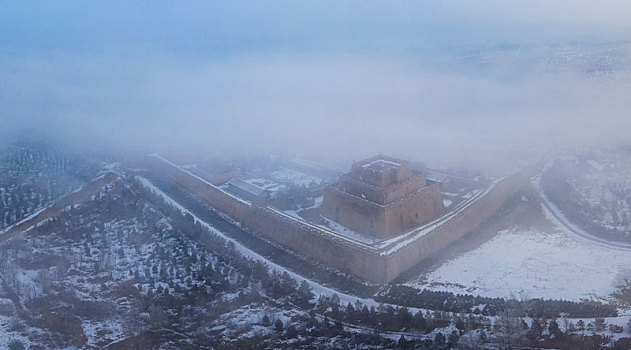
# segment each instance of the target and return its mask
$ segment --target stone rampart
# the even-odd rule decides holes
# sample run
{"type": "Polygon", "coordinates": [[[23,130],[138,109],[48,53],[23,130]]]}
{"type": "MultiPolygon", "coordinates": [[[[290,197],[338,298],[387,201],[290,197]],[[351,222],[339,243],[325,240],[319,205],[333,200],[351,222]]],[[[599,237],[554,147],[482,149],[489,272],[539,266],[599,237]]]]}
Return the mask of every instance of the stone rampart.
{"type": "Polygon", "coordinates": [[[385,279],[390,281],[420,262],[435,255],[444,248],[465,236],[494,214],[511,197],[530,183],[530,179],[541,169],[537,165],[526,168],[499,181],[487,193],[461,212],[436,229],[413,241],[399,249],[387,248],[381,253],[387,256],[388,275],[385,279]]]}
{"type": "Polygon", "coordinates": [[[178,184],[206,201],[212,206],[240,223],[249,230],[264,236],[302,254],[306,257],[326,263],[343,271],[351,273],[363,279],[380,283],[386,283],[383,277],[387,275],[385,261],[376,251],[350,243],[325,232],[325,231],[309,225],[265,207],[246,203],[224,192],[215,186],[174,165],[164,161],[159,158],[151,157],[147,163],[150,168],[166,175],[178,184]]]}
{"type": "Polygon", "coordinates": [[[317,260],[366,280],[378,283],[388,283],[402,273],[425,259],[431,257],[450,244],[463,237],[496,212],[506,200],[523,187],[536,172],[531,167],[501,180],[481,198],[466,209],[438,228],[398,249],[386,248],[382,250],[353,243],[331,234],[324,230],[265,206],[253,205],[236,198],[213,185],[165,160],[151,156],[147,166],[166,175],[181,186],[194,193],[220,211],[230,216],[251,231],[262,235],[312,259],[317,260]]]}
{"type": "Polygon", "coordinates": [[[325,199],[321,207],[322,215],[356,231],[366,233],[381,239],[393,237],[400,233],[408,231],[414,227],[424,223],[433,218],[443,211],[444,207],[439,186],[431,184],[397,201],[384,205],[380,205],[363,198],[351,195],[334,187],[330,187],[325,190],[325,199]]]}

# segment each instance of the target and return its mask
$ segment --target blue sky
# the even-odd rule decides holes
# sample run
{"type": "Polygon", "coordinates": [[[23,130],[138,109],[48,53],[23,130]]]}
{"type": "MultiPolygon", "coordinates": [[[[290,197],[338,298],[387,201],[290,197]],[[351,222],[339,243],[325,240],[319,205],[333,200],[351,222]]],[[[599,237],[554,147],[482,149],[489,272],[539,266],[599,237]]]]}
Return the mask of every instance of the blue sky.
{"type": "Polygon", "coordinates": [[[475,45],[484,43],[526,41],[537,39],[550,40],[596,38],[600,35],[619,38],[631,25],[623,14],[631,12],[628,4],[623,1],[501,1],[476,1],[348,1],[344,2],[330,1],[193,1],[189,2],[165,1],[57,1],[53,2],[31,1],[2,1],[0,15],[1,42],[3,51],[69,50],[73,51],[104,50],[119,48],[148,49],[200,53],[212,55],[244,51],[301,51],[330,50],[340,51],[385,50],[411,50],[431,46],[475,45]]]}

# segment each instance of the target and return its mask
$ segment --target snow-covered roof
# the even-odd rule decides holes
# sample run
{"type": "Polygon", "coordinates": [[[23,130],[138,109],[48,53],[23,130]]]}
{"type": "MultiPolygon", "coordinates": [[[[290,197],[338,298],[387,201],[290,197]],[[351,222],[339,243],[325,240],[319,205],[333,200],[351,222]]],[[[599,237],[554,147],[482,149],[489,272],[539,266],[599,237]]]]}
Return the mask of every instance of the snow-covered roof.
{"type": "Polygon", "coordinates": [[[233,178],[229,180],[227,184],[235,187],[252,195],[257,197],[261,195],[266,191],[265,189],[250,183],[237,178],[233,178]]]}
{"type": "Polygon", "coordinates": [[[396,162],[384,159],[379,159],[372,161],[369,163],[362,165],[363,168],[365,168],[376,171],[385,171],[390,169],[397,168],[401,167],[401,164],[396,162]]]}
{"type": "Polygon", "coordinates": [[[448,179],[447,175],[429,170],[424,170],[423,174],[427,180],[434,181],[434,182],[443,183],[447,181],[448,179]]]}

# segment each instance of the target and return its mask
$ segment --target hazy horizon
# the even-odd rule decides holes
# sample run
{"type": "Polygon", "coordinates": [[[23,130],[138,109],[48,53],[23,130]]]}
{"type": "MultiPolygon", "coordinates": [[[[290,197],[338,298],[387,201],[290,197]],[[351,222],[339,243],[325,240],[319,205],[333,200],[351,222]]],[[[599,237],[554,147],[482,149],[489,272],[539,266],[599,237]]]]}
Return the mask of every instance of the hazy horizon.
{"type": "Polygon", "coordinates": [[[90,4],[86,3],[41,4],[8,1],[0,15],[0,65],[4,138],[8,140],[28,130],[82,148],[106,149],[177,150],[199,149],[240,154],[268,152],[357,158],[376,153],[389,153],[418,160],[457,162],[511,160],[518,154],[570,145],[630,143],[628,111],[631,103],[624,95],[630,85],[631,42],[627,39],[631,29],[623,14],[630,5],[617,0],[594,5],[586,1],[538,1],[527,4],[486,1],[474,5],[460,0],[439,5],[369,2],[295,4],[281,1],[201,4],[184,7],[164,2],[90,4]]]}

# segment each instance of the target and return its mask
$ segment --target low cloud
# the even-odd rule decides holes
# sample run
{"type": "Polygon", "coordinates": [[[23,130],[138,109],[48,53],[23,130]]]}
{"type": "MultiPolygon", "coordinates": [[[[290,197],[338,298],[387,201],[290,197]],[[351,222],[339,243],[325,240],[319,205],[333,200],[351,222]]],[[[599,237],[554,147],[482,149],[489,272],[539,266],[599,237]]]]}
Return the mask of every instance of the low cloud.
{"type": "MultiPolygon", "coordinates": [[[[624,96],[631,82],[631,75],[623,70],[594,75],[575,69],[538,69],[532,66],[514,67],[509,74],[487,75],[460,62],[457,66],[429,63],[412,56],[308,55],[242,55],[214,59],[193,55],[166,55],[118,56],[57,54],[49,57],[25,59],[8,56],[3,57],[0,103],[9,119],[6,130],[40,129],[52,137],[83,147],[120,149],[165,150],[197,149],[212,152],[252,153],[265,152],[340,156],[355,159],[374,153],[389,153],[442,165],[461,162],[486,162],[515,158],[515,154],[528,150],[544,151],[552,147],[569,144],[631,142],[625,131],[631,128],[628,112],[631,103],[624,96]]],[[[510,57],[498,59],[497,64],[510,65],[510,57]]]]}

